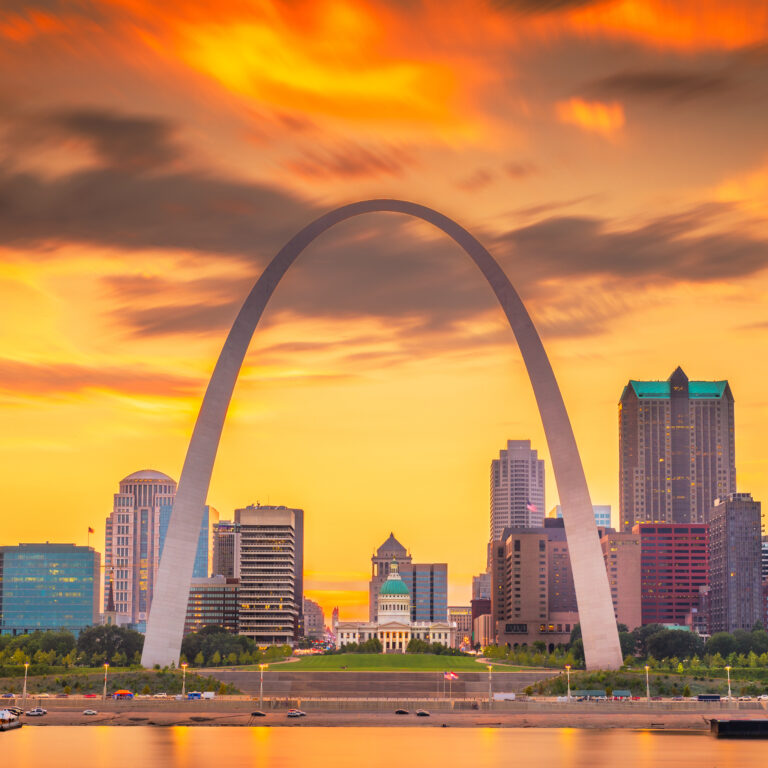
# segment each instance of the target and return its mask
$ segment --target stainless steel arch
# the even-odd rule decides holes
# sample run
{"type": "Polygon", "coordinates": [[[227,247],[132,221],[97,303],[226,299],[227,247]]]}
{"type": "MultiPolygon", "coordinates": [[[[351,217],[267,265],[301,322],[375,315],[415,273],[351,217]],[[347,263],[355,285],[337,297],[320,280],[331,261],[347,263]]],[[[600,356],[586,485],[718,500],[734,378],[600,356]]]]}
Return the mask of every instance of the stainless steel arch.
{"type": "Polygon", "coordinates": [[[500,266],[476,238],[448,217],[420,204],[392,199],[376,199],[345,205],[320,217],[296,234],[270,262],[246,299],[228,335],[207,388],[187,452],[176,495],[153,596],[142,658],[143,666],[178,664],[195,551],[215,457],[231,396],[247,349],[267,302],[286,271],[313,240],[339,222],[366,212],[398,212],[421,219],[443,231],[465,250],[486,277],[508,319],[524,359],[542,419],[561,502],[579,610],[587,668],[616,669],[623,663],[610,591],[585,476],[567,412],[547,355],[524,305],[500,266]]]}

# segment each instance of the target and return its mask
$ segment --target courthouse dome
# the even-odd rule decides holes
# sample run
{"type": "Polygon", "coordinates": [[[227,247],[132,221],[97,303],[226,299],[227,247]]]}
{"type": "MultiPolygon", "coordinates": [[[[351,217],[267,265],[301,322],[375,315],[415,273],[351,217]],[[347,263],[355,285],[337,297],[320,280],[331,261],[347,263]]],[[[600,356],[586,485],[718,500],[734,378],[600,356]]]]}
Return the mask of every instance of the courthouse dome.
{"type": "Polygon", "coordinates": [[[389,574],[387,578],[381,586],[379,594],[383,596],[387,596],[410,595],[409,589],[399,573],[399,568],[396,559],[393,558],[390,568],[389,574]]]}

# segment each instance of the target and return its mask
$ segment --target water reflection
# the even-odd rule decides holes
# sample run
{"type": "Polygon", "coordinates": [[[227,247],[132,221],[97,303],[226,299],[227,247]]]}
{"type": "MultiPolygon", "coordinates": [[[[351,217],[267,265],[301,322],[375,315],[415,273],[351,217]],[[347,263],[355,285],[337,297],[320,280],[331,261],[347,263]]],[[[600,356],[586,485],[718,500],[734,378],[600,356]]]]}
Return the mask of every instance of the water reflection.
{"type": "Polygon", "coordinates": [[[27,727],[0,736],[0,765],[16,768],[37,768],[61,765],[82,768],[215,768],[226,763],[227,768],[295,768],[300,765],[315,768],[406,768],[438,765],[442,768],[496,768],[500,766],[554,766],[565,768],[686,768],[751,768],[765,762],[765,743],[744,741],[718,741],[705,734],[607,730],[551,729],[442,728],[431,726],[403,728],[333,728],[119,727],[50,727],[27,727]]]}

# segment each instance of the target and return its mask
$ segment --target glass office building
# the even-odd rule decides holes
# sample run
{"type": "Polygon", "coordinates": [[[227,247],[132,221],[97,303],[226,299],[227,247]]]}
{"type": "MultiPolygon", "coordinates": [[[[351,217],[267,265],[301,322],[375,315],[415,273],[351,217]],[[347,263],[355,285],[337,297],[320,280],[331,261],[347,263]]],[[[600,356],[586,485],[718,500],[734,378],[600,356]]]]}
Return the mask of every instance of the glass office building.
{"type": "Polygon", "coordinates": [[[411,597],[411,620],[415,622],[443,622],[447,620],[447,563],[420,564],[406,563],[399,567],[401,577],[408,587],[411,597]]]}
{"type": "MultiPolygon", "coordinates": [[[[209,506],[205,506],[195,557],[193,569],[193,579],[205,579],[210,575],[209,566],[209,558],[211,539],[211,526],[219,522],[219,514],[217,510],[209,506]]],[[[159,526],[159,556],[161,558],[172,510],[172,504],[165,503],[160,505],[159,526]]]]}
{"type": "Polygon", "coordinates": [[[39,630],[67,630],[76,634],[99,621],[100,573],[101,555],[92,548],[65,544],[43,543],[0,547],[0,634],[20,635],[39,630]]]}

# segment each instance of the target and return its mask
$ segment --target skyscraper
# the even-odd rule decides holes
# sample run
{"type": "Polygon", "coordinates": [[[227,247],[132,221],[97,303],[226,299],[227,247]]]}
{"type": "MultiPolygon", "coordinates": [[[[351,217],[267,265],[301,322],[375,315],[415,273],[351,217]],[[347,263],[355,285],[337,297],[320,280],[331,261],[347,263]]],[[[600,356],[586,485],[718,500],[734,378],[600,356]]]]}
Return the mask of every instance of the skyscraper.
{"type": "Polygon", "coordinates": [[[615,614],[618,623],[623,624],[631,631],[640,625],[642,620],[640,576],[641,549],[639,536],[635,533],[617,532],[612,529],[603,529],[600,541],[606,566],[615,614]]]}
{"type": "Polygon", "coordinates": [[[640,571],[640,584],[642,608],[642,624],[683,624],[688,613],[699,605],[701,588],[709,585],[708,544],[708,524],[660,524],[646,523],[635,526],[633,530],[639,537],[641,562],[640,571]]]}
{"type": "Polygon", "coordinates": [[[406,549],[394,536],[392,531],[389,537],[375,552],[371,558],[371,579],[369,585],[369,622],[377,621],[378,613],[378,598],[381,586],[387,580],[391,563],[395,559],[398,563],[402,571],[403,566],[412,564],[412,559],[406,549]]]}
{"type": "Polygon", "coordinates": [[[416,622],[445,622],[447,613],[447,563],[404,563],[399,569],[402,580],[408,587],[411,597],[411,621],[416,622]]]}
{"type": "Polygon", "coordinates": [[[253,638],[260,645],[291,644],[298,639],[303,607],[303,550],[304,510],[277,506],[250,506],[235,510],[235,524],[239,526],[239,633],[253,638]]]}
{"type": "Polygon", "coordinates": [[[238,534],[238,526],[232,521],[221,521],[212,525],[212,535],[213,539],[212,574],[232,578],[239,577],[239,563],[236,554],[236,541],[238,534]]]}
{"type": "Polygon", "coordinates": [[[619,405],[620,455],[620,512],[621,528],[629,532],[637,523],[706,523],[713,501],[736,490],[734,426],[734,400],[727,381],[690,381],[679,366],[666,381],[629,381],[623,391],[619,405]]]}
{"type": "Polygon", "coordinates": [[[75,633],[98,622],[100,585],[100,554],[90,547],[77,546],[73,544],[46,544],[24,544],[0,547],[0,634],[19,635],[36,631],[65,630],[75,633]]]}
{"type": "Polygon", "coordinates": [[[324,615],[322,608],[318,603],[305,597],[303,601],[304,629],[305,637],[322,640],[325,634],[324,615]]]}
{"type": "Polygon", "coordinates": [[[530,440],[508,440],[506,449],[501,449],[498,459],[492,459],[490,473],[490,540],[499,540],[505,528],[535,528],[543,525],[545,505],[545,484],[544,461],[538,458],[536,450],[531,449],[530,440]]]}
{"type": "Polygon", "coordinates": [[[472,578],[472,600],[483,599],[490,599],[491,595],[491,576],[490,572],[483,572],[472,578]]]}
{"type": "Polygon", "coordinates": [[[761,566],[761,503],[753,500],[750,493],[733,493],[724,498],[716,500],[711,512],[709,530],[709,618],[710,632],[732,632],[738,629],[751,630],[757,621],[763,621],[761,566]]]}
{"type": "Polygon", "coordinates": [[[161,472],[147,469],[132,473],[119,482],[119,491],[114,497],[113,512],[107,517],[105,529],[105,580],[113,579],[115,607],[121,620],[144,632],[159,563],[161,508],[172,506],[176,490],[176,481],[161,472]]]}

